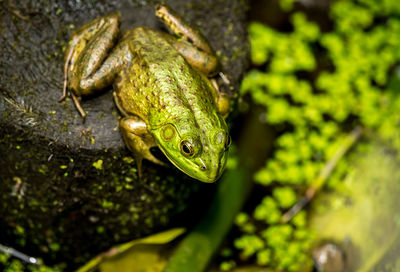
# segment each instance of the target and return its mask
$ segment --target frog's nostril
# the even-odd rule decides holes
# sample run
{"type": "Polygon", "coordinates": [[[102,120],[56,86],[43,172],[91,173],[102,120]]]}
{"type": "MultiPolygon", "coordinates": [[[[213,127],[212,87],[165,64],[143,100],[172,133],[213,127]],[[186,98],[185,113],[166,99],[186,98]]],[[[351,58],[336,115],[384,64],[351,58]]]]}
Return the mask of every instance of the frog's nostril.
{"type": "Polygon", "coordinates": [[[200,167],[202,171],[205,171],[207,169],[206,166],[203,165],[200,167]]]}

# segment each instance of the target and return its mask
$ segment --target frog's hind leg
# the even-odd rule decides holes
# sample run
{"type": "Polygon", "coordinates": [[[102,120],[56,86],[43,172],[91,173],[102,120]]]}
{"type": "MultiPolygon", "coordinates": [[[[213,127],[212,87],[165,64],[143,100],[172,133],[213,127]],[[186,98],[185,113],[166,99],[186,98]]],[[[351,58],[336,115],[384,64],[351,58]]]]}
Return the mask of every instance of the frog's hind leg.
{"type": "MultiPolygon", "coordinates": [[[[63,93],[61,97],[59,98],[58,102],[61,102],[67,97],[68,91],[67,92],[68,86],[68,77],[69,67],[71,62],[72,56],[74,51],[70,49],[66,55],[64,67],[64,74],[63,89],[63,93]]],[[[82,118],[83,123],[85,120],[86,114],[80,103],[80,99],[72,92],[71,91],[71,96],[76,107],[78,111],[82,118]]]]}
{"type": "Polygon", "coordinates": [[[157,146],[153,136],[148,132],[146,123],[138,117],[134,116],[129,116],[121,119],[120,123],[120,127],[123,138],[129,150],[133,153],[135,160],[137,164],[138,171],[140,177],[142,174],[142,160],[146,159],[154,163],[161,165],[165,165],[165,163],[156,158],[150,151],[150,148],[157,146]]]}
{"type": "Polygon", "coordinates": [[[85,113],[80,104],[80,97],[90,95],[110,85],[128,57],[127,46],[124,44],[118,45],[110,52],[115,45],[118,38],[120,19],[118,14],[110,14],[110,15],[95,19],[95,20],[86,24],[73,33],[67,49],[65,57],[63,94],[59,101],[62,101],[67,96],[67,90],[71,90],[71,97],[83,118],[85,113]]]}
{"type": "Polygon", "coordinates": [[[165,5],[156,5],[156,16],[160,18],[171,30],[173,32],[178,36],[181,37],[192,44],[200,50],[208,53],[213,54],[213,51],[211,47],[208,43],[204,36],[198,31],[192,27],[177,14],[169,7],[165,5]]]}
{"type": "Polygon", "coordinates": [[[156,16],[160,18],[160,20],[164,22],[166,26],[170,28],[172,32],[182,39],[176,39],[172,36],[166,35],[167,39],[186,60],[190,65],[200,71],[207,76],[211,77],[217,74],[219,70],[219,62],[213,50],[203,35],[198,31],[192,27],[186,22],[170,8],[168,6],[158,5],[156,7],[156,16]]]}

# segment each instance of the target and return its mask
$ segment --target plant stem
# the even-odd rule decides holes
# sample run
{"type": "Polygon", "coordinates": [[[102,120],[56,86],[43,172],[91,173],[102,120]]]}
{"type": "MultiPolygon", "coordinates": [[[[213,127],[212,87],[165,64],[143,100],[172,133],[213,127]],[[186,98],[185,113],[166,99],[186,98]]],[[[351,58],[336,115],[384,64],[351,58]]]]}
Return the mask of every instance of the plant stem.
{"type": "Polygon", "coordinates": [[[326,164],[318,176],[307,190],[304,196],[282,216],[281,221],[282,223],[286,223],[290,221],[293,217],[307,205],[315,195],[323,186],[335,168],[337,164],[347,152],[357,141],[360,137],[362,133],[362,129],[361,126],[358,126],[354,129],[353,129],[344,141],[342,145],[338,148],[334,154],[326,164]]]}

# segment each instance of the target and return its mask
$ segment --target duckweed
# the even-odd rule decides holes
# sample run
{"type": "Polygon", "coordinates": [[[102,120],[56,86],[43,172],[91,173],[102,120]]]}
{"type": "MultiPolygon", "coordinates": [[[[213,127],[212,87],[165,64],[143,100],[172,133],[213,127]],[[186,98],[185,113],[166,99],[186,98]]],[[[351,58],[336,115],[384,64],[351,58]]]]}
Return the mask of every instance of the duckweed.
{"type": "MultiPolygon", "coordinates": [[[[234,241],[234,246],[239,252],[239,259],[246,263],[254,263],[281,271],[311,271],[310,247],[315,236],[307,228],[307,211],[301,211],[287,224],[280,223],[281,215],[296,202],[305,189],[315,178],[338,147],[349,130],[359,125],[379,136],[392,146],[394,150],[400,151],[400,134],[398,130],[400,119],[400,49],[400,7],[397,0],[376,1],[372,0],[343,0],[332,3],[329,13],[333,28],[323,33],[318,24],[307,19],[307,15],[293,9],[296,0],[280,0],[281,8],[288,13],[293,30],[289,32],[282,32],[257,22],[252,22],[248,28],[252,47],[251,58],[254,68],[248,72],[241,85],[241,95],[247,95],[257,104],[264,108],[264,119],[268,125],[276,128],[278,136],[275,142],[273,155],[255,175],[254,180],[267,193],[251,211],[238,214],[235,223],[240,233],[234,241]]],[[[350,169],[345,157],[329,179],[327,186],[334,189],[350,169]]],[[[231,267],[225,261],[225,268],[231,267]]]]}

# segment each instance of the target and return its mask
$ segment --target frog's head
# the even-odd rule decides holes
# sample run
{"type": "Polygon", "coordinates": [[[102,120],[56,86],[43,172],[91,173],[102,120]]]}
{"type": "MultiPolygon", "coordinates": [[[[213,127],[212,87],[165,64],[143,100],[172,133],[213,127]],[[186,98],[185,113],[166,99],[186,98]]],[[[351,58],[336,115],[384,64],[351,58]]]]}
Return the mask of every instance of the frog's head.
{"type": "Polygon", "coordinates": [[[209,130],[205,133],[200,131],[200,129],[195,129],[185,133],[181,134],[179,132],[173,124],[167,124],[152,131],[160,149],[175,166],[186,174],[194,178],[203,182],[210,183],[215,182],[222,174],[226,165],[228,149],[231,143],[231,139],[226,129],[226,125],[221,128],[216,128],[213,130],[209,130]]]}

